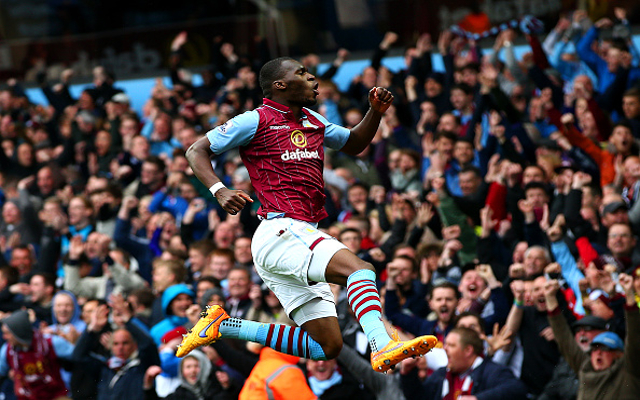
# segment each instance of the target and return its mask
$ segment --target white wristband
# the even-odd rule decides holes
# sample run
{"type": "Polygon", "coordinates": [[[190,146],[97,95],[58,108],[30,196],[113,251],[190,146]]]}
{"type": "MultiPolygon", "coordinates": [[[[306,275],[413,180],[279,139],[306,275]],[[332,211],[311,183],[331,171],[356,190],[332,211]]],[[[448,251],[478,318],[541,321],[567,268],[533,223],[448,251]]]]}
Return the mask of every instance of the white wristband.
{"type": "Polygon", "coordinates": [[[209,190],[214,197],[219,190],[227,187],[221,182],[217,182],[209,188],[209,190]]]}

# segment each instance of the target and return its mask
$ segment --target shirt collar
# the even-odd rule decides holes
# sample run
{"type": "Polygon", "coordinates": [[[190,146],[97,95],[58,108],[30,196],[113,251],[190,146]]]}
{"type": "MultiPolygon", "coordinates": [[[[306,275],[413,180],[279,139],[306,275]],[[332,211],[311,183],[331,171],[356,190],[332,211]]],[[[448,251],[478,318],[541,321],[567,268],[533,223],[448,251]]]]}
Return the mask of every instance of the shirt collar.
{"type": "Polygon", "coordinates": [[[267,98],[263,98],[263,104],[268,107],[285,114],[290,114],[291,112],[290,108],[280,103],[278,103],[267,98]]]}
{"type": "MultiPolygon", "coordinates": [[[[289,107],[271,100],[267,98],[263,98],[263,105],[270,108],[282,113],[286,115],[290,118],[294,118],[291,110],[289,107]]],[[[302,109],[302,119],[306,119],[307,117],[307,113],[304,107],[302,109]]]]}

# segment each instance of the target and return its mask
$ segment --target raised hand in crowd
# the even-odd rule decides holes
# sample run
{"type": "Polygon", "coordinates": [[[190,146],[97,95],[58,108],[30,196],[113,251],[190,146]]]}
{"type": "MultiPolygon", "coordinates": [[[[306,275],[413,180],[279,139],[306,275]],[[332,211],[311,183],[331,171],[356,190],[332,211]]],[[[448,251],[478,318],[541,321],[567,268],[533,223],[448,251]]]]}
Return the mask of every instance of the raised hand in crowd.
{"type": "Polygon", "coordinates": [[[489,237],[494,228],[496,227],[499,221],[493,219],[493,211],[490,206],[486,205],[480,211],[481,229],[481,233],[480,237],[485,238],[489,237]]]}
{"type": "Polygon", "coordinates": [[[386,32],[382,40],[379,45],[380,49],[387,50],[395,43],[397,42],[398,38],[398,34],[394,32],[389,31],[387,32],[386,32]]]}
{"type": "Polygon", "coordinates": [[[523,171],[522,165],[515,163],[507,162],[506,166],[506,172],[505,176],[507,185],[509,187],[515,187],[520,183],[523,171]]]}
{"type": "MultiPolygon", "coordinates": [[[[418,85],[418,81],[416,77],[412,75],[410,75],[405,78],[405,92],[407,99],[407,101],[412,102],[418,100],[418,93],[416,89],[418,85]]],[[[418,124],[418,129],[423,126],[426,121],[422,121],[422,114],[421,118],[418,124]]]]}
{"type": "Polygon", "coordinates": [[[369,199],[373,201],[376,204],[382,204],[386,202],[386,189],[381,185],[374,185],[370,188],[369,193],[369,199]]]}
{"type": "Polygon", "coordinates": [[[619,283],[624,291],[626,298],[626,304],[629,306],[633,306],[636,302],[636,291],[634,285],[634,277],[625,273],[621,273],[618,278],[619,283]]]}
{"type": "Polygon", "coordinates": [[[451,43],[454,38],[454,34],[450,30],[446,29],[441,32],[438,41],[437,46],[439,51],[441,55],[445,55],[449,54],[450,50],[451,43]]]}
{"type": "Polygon", "coordinates": [[[555,310],[559,304],[556,295],[560,287],[558,280],[554,279],[549,279],[545,284],[544,289],[545,301],[547,305],[547,310],[555,310]]]}
{"type": "Polygon", "coordinates": [[[133,196],[126,196],[123,200],[117,217],[124,220],[128,220],[130,218],[130,214],[133,209],[138,206],[139,202],[137,198],[133,196]]]}
{"type": "MultiPolygon", "coordinates": [[[[523,264],[521,263],[515,263],[510,266],[508,271],[508,275],[511,279],[515,279],[519,280],[524,278],[525,276],[525,269],[523,264]]],[[[512,291],[514,290],[513,284],[511,287],[512,291]]],[[[524,285],[522,288],[524,294],[524,285]]]]}
{"type": "Polygon", "coordinates": [[[173,40],[171,44],[171,50],[173,51],[177,51],[182,48],[182,46],[186,43],[188,39],[188,35],[187,31],[181,31],[173,40]]]}
{"type": "Polygon", "coordinates": [[[452,263],[454,257],[458,251],[462,250],[463,246],[461,242],[457,239],[453,239],[446,242],[443,248],[440,259],[439,258],[438,265],[441,267],[449,267],[452,263]]]}
{"type": "Polygon", "coordinates": [[[70,260],[74,260],[76,261],[80,259],[85,250],[85,244],[81,235],[76,235],[70,239],[69,244],[69,250],[68,255],[70,260]]]}
{"type": "Polygon", "coordinates": [[[92,332],[101,332],[108,323],[109,315],[109,311],[110,311],[108,306],[103,304],[99,304],[93,311],[91,315],[89,325],[88,323],[87,329],[92,332]]]}
{"type": "Polygon", "coordinates": [[[434,216],[434,212],[433,207],[430,203],[426,202],[421,203],[417,210],[417,215],[416,220],[418,227],[425,228],[434,216]]]}
{"type": "Polygon", "coordinates": [[[529,201],[525,199],[522,199],[518,201],[518,207],[519,209],[523,214],[525,218],[525,222],[527,223],[531,223],[535,221],[535,216],[533,204],[529,201]]]}
{"type": "Polygon", "coordinates": [[[487,94],[497,85],[497,81],[499,73],[498,69],[492,64],[488,62],[484,62],[481,66],[481,71],[479,75],[478,74],[478,79],[481,85],[480,92],[482,94],[487,94]]]}
{"type": "Polygon", "coordinates": [[[487,342],[489,346],[488,351],[488,355],[491,356],[495,354],[498,350],[507,349],[511,345],[513,333],[505,324],[501,329],[498,323],[495,323],[493,327],[493,334],[488,337],[482,333],[481,338],[487,342]]]}
{"type": "Polygon", "coordinates": [[[204,199],[200,198],[195,198],[190,201],[186,210],[183,216],[182,223],[185,224],[189,224],[193,223],[195,216],[206,208],[206,203],[204,199]]]}
{"type": "Polygon", "coordinates": [[[185,313],[187,318],[191,324],[191,325],[195,325],[199,318],[202,311],[202,309],[200,305],[196,304],[191,304],[187,309],[185,313]]]}
{"type": "Polygon", "coordinates": [[[109,297],[108,303],[112,310],[113,322],[121,328],[123,328],[126,324],[132,317],[132,313],[130,305],[120,293],[112,293],[109,297]]]}
{"type": "Polygon", "coordinates": [[[510,284],[510,289],[514,298],[514,302],[521,304],[523,304],[525,299],[525,285],[523,280],[524,276],[524,267],[522,264],[522,274],[518,273],[518,271],[514,271],[514,275],[512,277],[512,271],[510,267],[509,273],[511,278],[514,279],[510,284]]]}
{"type": "Polygon", "coordinates": [[[152,365],[146,370],[143,381],[143,387],[145,390],[152,389],[154,385],[155,379],[156,377],[162,373],[162,369],[160,366],[156,365],[152,365]]]}
{"type": "Polygon", "coordinates": [[[261,285],[253,284],[250,289],[248,295],[249,298],[252,302],[252,307],[255,309],[259,309],[261,308],[263,304],[262,299],[262,290],[260,286],[261,285]]]}
{"type": "Polygon", "coordinates": [[[450,225],[452,226],[443,227],[442,230],[442,235],[444,240],[447,241],[451,240],[455,240],[459,238],[461,233],[461,229],[459,225],[450,225]]]}
{"type": "Polygon", "coordinates": [[[610,19],[605,17],[600,19],[594,23],[594,26],[599,29],[604,29],[611,28],[613,25],[613,21],[610,19]]]}

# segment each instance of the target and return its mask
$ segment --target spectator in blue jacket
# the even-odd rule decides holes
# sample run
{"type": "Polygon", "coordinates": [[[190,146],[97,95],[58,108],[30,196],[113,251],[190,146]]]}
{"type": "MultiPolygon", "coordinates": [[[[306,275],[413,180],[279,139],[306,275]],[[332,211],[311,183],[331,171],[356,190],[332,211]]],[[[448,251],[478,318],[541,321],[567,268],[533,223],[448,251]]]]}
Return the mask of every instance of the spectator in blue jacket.
{"type": "Polygon", "coordinates": [[[186,311],[189,306],[193,304],[195,296],[194,292],[185,284],[179,284],[168,287],[163,293],[162,298],[162,307],[165,318],[153,326],[150,333],[157,346],[160,345],[161,341],[163,335],[173,329],[185,325],[188,321],[186,311]]]}

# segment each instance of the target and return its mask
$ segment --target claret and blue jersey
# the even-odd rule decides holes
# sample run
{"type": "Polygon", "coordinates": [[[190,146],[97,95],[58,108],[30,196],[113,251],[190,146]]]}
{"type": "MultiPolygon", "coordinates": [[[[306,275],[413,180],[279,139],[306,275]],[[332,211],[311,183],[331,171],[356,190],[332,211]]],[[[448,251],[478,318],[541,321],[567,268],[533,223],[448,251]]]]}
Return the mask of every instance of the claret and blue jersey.
{"type": "Polygon", "coordinates": [[[207,133],[211,149],[215,155],[239,147],[241,156],[262,206],[258,213],[266,219],[268,213],[284,213],[284,216],[311,222],[318,222],[327,215],[324,209],[325,198],[323,177],[324,145],[339,151],[346,143],[351,133],[348,129],[331,123],[319,114],[307,108],[303,108],[303,117],[299,119],[295,118],[289,107],[264,98],[264,104],[256,109],[244,113],[213,129],[207,133]]]}

